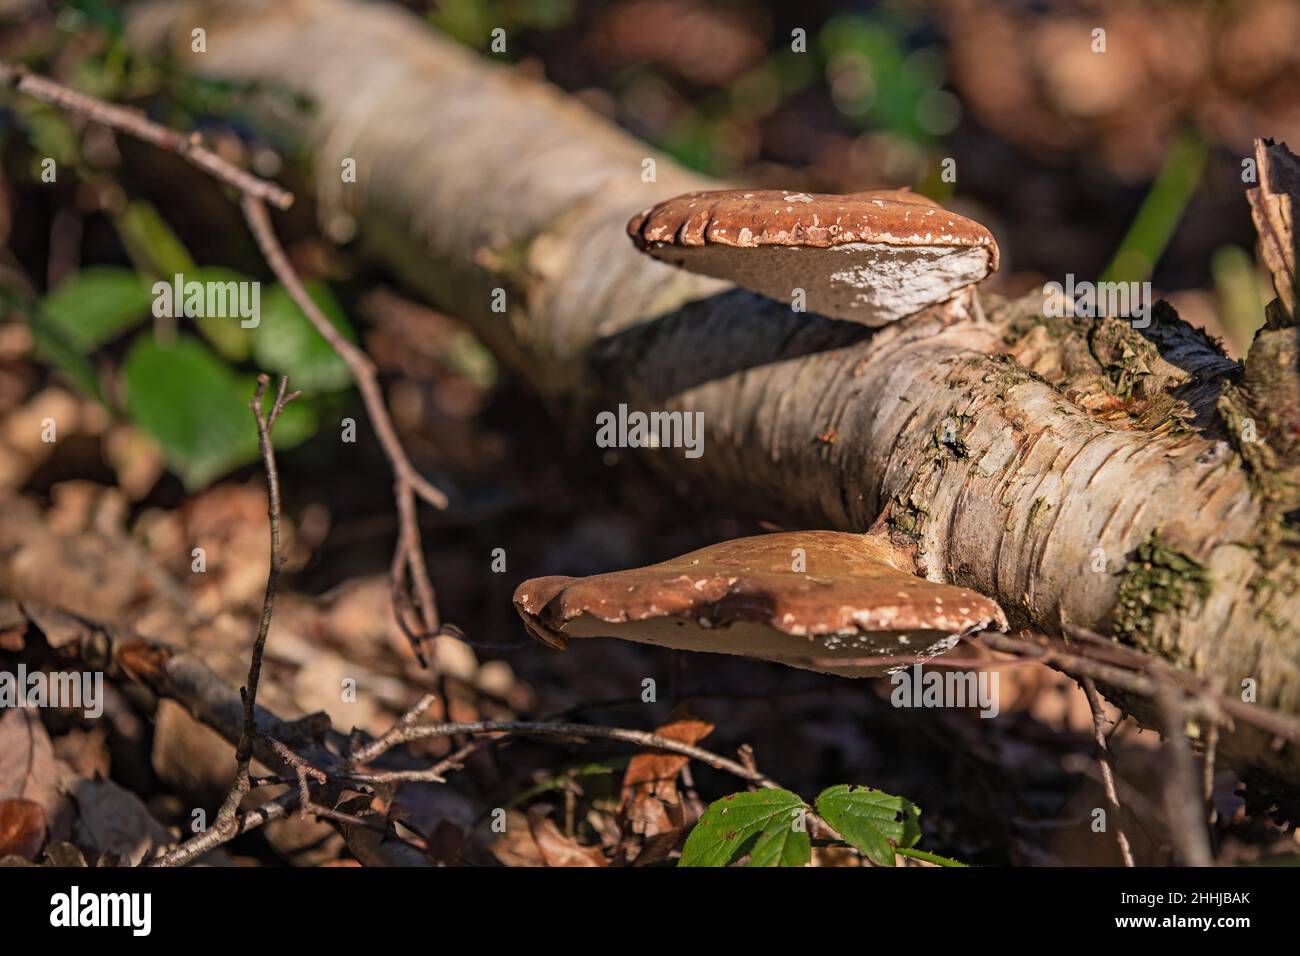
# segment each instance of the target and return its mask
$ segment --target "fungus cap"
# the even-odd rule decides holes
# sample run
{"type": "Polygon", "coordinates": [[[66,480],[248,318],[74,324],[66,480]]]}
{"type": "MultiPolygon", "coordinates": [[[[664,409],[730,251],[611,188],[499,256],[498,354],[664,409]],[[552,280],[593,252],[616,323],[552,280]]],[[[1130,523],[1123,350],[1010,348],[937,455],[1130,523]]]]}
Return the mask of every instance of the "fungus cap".
{"type": "Polygon", "coordinates": [[[526,581],[516,590],[514,602],[530,633],[552,646],[563,647],[568,638],[608,636],[672,648],[752,657],[845,676],[869,676],[897,669],[946,651],[962,636],[990,627],[1006,629],[1006,619],[996,602],[965,588],[931,582],[906,571],[907,559],[881,536],[823,531],[770,534],[725,541],[655,565],[581,578],[551,576],[526,581]]]}
{"type": "Polygon", "coordinates": [[[979,223],[951,212],[926,198],[897,188],[837,196],[773,190],[733,190],[690,193],[667,200],[630,219],[628,233],[641,251],[687,270],[729,280],[749,290],[788,304],[795,301],[800,288],[808,311],[877,327],[952,298],[962,289],[979,282],[998,268],[998,248],[990,232],[979,223]]]}

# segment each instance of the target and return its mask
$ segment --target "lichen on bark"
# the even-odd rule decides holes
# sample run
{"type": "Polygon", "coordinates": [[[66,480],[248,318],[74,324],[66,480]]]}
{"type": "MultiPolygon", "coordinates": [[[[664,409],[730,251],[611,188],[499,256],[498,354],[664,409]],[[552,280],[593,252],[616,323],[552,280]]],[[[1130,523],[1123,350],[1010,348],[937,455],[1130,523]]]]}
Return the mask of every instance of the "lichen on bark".
{"type": "Polygon", "coordinates": [[[1196,662],[1167,637],[1168,629],[1177,628],[1177,616],[1194,611],[1208,599],[1213,587],[1211,577],[1203,564],[1163,542],[1156,531],[1135,549],[1122,570],[1113,629],[1114,636],[1144,650],[1168,657],[1172,655],[1182,666],[1195,666],[1196,662]]]}

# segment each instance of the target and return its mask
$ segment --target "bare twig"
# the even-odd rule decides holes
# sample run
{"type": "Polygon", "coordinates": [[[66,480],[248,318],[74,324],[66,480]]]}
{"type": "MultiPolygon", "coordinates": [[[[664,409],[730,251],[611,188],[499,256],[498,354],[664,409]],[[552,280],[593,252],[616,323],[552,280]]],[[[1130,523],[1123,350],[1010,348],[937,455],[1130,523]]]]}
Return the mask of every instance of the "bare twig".
{"type": "Polygon", "coordinates": [[[253,647],[247,685],[241,692],[244,708],[244,730],[237,748],[239,771],[246,784],[254,737],[257,733],[254,720],[255,707],[265,646],[273,613],[274,602],[283,562],[280,546],[280,492],[277,466],[271,436],[272,429],[284,407],[301,393],[287,393],[288,376],[282,376],[269,414],[264,411],[264,397],[270,378],[263,373],[258,378],[253,398],[250,402],[257,426],[259,446],[267,478],[270,551],[270,562],[258,632],[253,647]]]}
{"type": "Polygon", "coordinates": [[[286,745],[269,737],[264,737],[265,741],[294,772],[298,795],[299,816],[305,818],[314,807],[310,791],[310,782],[314,780],[322,785],[328,781],[327,775],[321,770],[302,758],[286,745]]]}
{"type": "Polygon", "coordinates": [[[197,132],[185,135],[149,120],[141,111],[108,103],[78,92],[28,71],[23,67],[0,62],[0,81],[29,96],[70,112],[79,114],[94,122],[110,127],[181,156],[199,169],[237,189],[241,194],[256,197],[281,209],[287,209],[294,203],[292,194],[275,184],[257,177],[233,165],[202,145],[202,138],[197,132]]]}
{"type": "Polygon", "coordinates": [[[1215,724],[1209,724],[1206,729],[1203,762],[1203,794],[1205,802],[1207,822],[1212,828],[1218,820],[1217,809],[1213,800],[1217,750],[1219,738],[1219,727],[1215,724]]]}
{"type": "Polygon", "coordinates": [[[241,203],[248,225],[273,272],[315,328],[349,367],[395,477],[394,490],[399,519],[398,541],[390,571],[393,591],[395,618],[423,662],[422,641],[453,630],[439,621],[435,594],[423,557],[416,502],[418,498],[441,510],[449,504],[444,493],[419,474],[404,451],[383,400],[374,361],[352,343],[329,320],[306,292],[276,236],[265,205],[257,196],[245,195],[241,203]],[[404,612],[410,606],[420,616],[420,629],[411,628],[404,612]]]}
{"type": "MultiPolygon", "coordinates": [[[[417,725],[403,718],[403,727],[396,726],[368,748],[371,759],[402,743],[437,737],[501,733],[526,736],[548,736],[572,739],[601,738],[631,743],[643,748],[669,751],[683,755],[729,773],[763,788],[782,789],[781,784],[751,767],[696,746],[648,732],[622,728],[582,724],[529,721],[493,721],[451,722],[417,725]]],[[[402,770],[373,773],[349,772],[348,779],[371,785],[418,781],[438,781],[448,762],[471,752],[474,747],[470,744],[429,770],[402,770]]],[[[817,814],[810,812],[808,818],[813,827],[830,839],[843,840],[838,831],[817,814]]]]}
{"type": "MultiPolygon", "coordinates": [[[[359,817],[332,808],[344,791],[337,773],[338,760],[334,753],[346,750],[347,738],[328,726],[313,731],[302,722],[285,721],[258,704],[255,711],[256,731],[253,746],[254,756],[285,780],[295,780],[298,772],[269,741],[292,744],[296,758],[323,771],[329,780],[309,807],[309,812],[330,822],[342,834],[350,850],[366,865],[429,865],[418,850],[401,841],[390,827],[384,828],[380,817],[359,817]]],[[[120,664],[129,655],[136,665],[123,670],[158,694],[178,702],[195,718],[235,745],[243,737],[243,706],[232,688],[197,658],[188,654],[174,654],[157,642],[138,640],[115,646],[114,655],[120,664]]],[[[236,819],[191,839],[151,865],[181,865],[197,857],[190,844],[202,840],[197,846],[204,850],[219,846],[250,828],[236,819]]],[[[300,792],[295,788],[278,799],[284,812],[277,811],[272,819],[278,819],[299,803],[300,792]]],[[[254,810],[250,823],[261,824],[254,810]]]]}
{"type": "Polygon", "coordinates": [[[993,649],[1018,656],[1031,658],[1075,678],[1087,676],[1127,691],[1146,697],[1154,696],[1156,683],[1143,673],[1128,666],[1122,666],[1105,659],[1089,656],[1074,649],[1067,649],[1045,637],[1040,640],[1029,640],[992,632],[978,634],[977,640],[993,649]]]}
{"type": "Polygon", "coordinates": [[[998,651],[1033,659],[1077,679],[1084,677],[1154,700],[1160,687],[1167,686],[1176,689],[1189,699],[1184,704],[1188,716],[1224,725],[1238,720],[1258,727],[1282,739],[1300,743],[1300,720],[1271,708],[1247,704],[1230,696],[1216,693],[1203,677],[1124,647],[1082,628],[1066,625],[1066,632],[1084,644],[1066,646],[1045,636],[1032,640],[991,632],[983,632],[973,639],[998,651]]]}
{"type": "Polygon", "coordinates": [[[458,749],[444,757],[438,763],[427,769],[432,778],[444,776],[452,771],[461,769],[468,757],[477,752],[509,738],[507,737],[498,738],[481,738],[477,740],[470,740],[458,749]]]}
{"type": "Polygon", "coordinates": [[[212,850],[243,834],[275,820],[286,818],[299,799],[299,794],[292,790],[262,805],[226,819],[218,818],[210,828],[150,861],[146,865],[152,867],[176,867],[185,866],[212,850]]]}
{"type": "Polygon", "coordinates": [[[1162,682],[1182,690],[1203,702],[1204,709],[1189,716],[1213,719],[1225,724],[1238,720],[1255,726],[1277,737],[1300,744],[1300,719],[1275,709],[1245,702],[1238,697],[1222,694],[1211,679],[1177,667],[1164,660],[1132,650],[1087,629],[1067,624],[1064,629],[1071,638],[1098,649],[1115,660],[1156,677],[1162,682]]]}
{"type": "Polygon", "coordinates": [[[401,741],[397,739],[399,735],[415,725],[418,720],[432,705],[436,700],[435,695],[425,695],[409,710],[398,719],[389,730],[368,744],[353,749],[346,762],[346,766],[354,766],[366,764],[401,741]]]}
{"type": "MultiPolygon", "coordinates": [[[[583,724],[519,721],[468,721],[437,723],[396,728],[385,736],[383,747],[371,746],[371,759],[399,744],[424,739],[462,734],[511,733],[516,735],[612,739],[634,744],[644,748],[664,750],[684,755],[767,788],[779,789],[780,785],[772,779],[737,762],[698,747],[648,732],[622,728],[583,724]]],[[[369,783],[421,780],[429,779],[427,771],[395,771],[372,774],[349,774],[351,779],[369,783]]]]}
{"type": "Polygon", "coordinates": [[[1187,715],[1186,708],[1172,687],[1162,684],[1157,689],[1156,698],[1163,719],[1169,765],[1163,781],[1163,797],[1171,838],[1182,862],[1185,866],[1206,867],[1214,864],[1202,810],[1201,787],[1196,775],[1193,755],[1185,730],[1187,715]]]}
{"type": "Polygon", "coordinates": [[[1092,678],[1084,677],[1080,682],[1088,699],[1092,712],[1094,731],[1094,738],[1098,751],[1098,760],[1103,782],[1103,786],[1111,811],[1117,842],[1124,865],[1129,868],[1135,866],[1129,842],[1120,818],[1122,811],[1116,786],[1113,764],[1113,756],[1109,748],[1105,731],[1105,714],[1101,697],[1092,678]]]}
{"type": "MultiPolygon", "coordinates": [[[[270,378],[263,373],[258,379],[250,406],[257,425],[259,446],[267,478],[270,551],[270,563],[258,631],[252,650],[247,685],[239,690],[243,708],[242,728],[236,748],[236,773],[235,782],[218,812],[213,827],[177,848],[174,858],[188,862],[198,854],[187,844],[203,841],[208,849],[227,841],[245,830],[245,826],[236,819],[240,803],[252,789],[250,773],[254,742],[261,735],[256,725],[256,701],[263,657],[282,566],[280,546],[280,492],[278,474],[271,434],[274,424],[286,405],[298,396],[298,392],[289,393],[287,376],[281,378],[269,414],[264,408],[264,398],[270,378]]],[[[293,764],[298,774],[302,807],[305,814],[309,798],[306,776],[300,764],[293,764]]],[[[167,861],[171,854],[155,861],[155,865],[179,865],[167,861]]],[[[284,745],[266,738],[272,746],[291,753],[284,745]]]]}

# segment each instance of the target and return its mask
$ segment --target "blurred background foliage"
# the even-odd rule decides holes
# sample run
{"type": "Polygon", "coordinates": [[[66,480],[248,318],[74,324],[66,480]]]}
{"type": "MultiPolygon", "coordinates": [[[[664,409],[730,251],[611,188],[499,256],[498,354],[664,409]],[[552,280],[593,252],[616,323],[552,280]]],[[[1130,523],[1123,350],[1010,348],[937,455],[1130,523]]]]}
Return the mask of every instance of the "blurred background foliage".
{"type": "MultiPolygon", "coordinates": [[[[754,0],[445,0],[402,4],[451,37],[508,68],[549,80],[693,169],[746,184],[839,193],[883,185],[909,185],[989,224],[1005,252],[995,289],[1012,295],[1065,276],[1153,281],[1189,321],[1206,328],[1239,355],[1248,345],[1270,293],[1254,253],[1241,169],[1255,135],[1300,139],[1300,5],[1288,0],[1046,0],[1038,2],[758,2],[754,0]]],[[[21,316],[37,355],[71,384],[154,442],[166,467],[192,490],[253,459],[255,450],[234,425],[194,439],[200,416],[245,390],[255,369],[289,373],[308,395],[276,434],[285,447],[308,440],[320,421],[336,419],[351,401],[347,371],[283,292],[269,283],[263,290],[261,325],[247,332],[226,316],[167,323],[151,317],[152,283],[172,276],[239,281],[267,279],[240,219],[221,191],[173,160],[30,100],[8,95],[0,113],[3,182],[1,292],[11,316],[21,316]],[[57,181],[42,180],[45,160],[57,163],[57,181]]],[[[187,77],[127,51],[120,5],[101,0],[57,4],[11,1],[1,6],[0,53],[94,95],[139,106],[164,123],[203,132],[222,153],[309,196],[296,147],[254,127],[242,110],[250,94],[283,98],[286,108],[308,110],[292,93],[187,77]]],[[[309,202],[300,202],[286,221],[296,263],[337,325],[356,340],[360,300],[377,280],[352,253],[350,222],[315,224],[309,202]]],[[[434,362],[484,400],[498,379],[493,359],[463,329],[439,339],[434,362]]],[[[417,414],[447,415],[435,402],[417,414]]]]}

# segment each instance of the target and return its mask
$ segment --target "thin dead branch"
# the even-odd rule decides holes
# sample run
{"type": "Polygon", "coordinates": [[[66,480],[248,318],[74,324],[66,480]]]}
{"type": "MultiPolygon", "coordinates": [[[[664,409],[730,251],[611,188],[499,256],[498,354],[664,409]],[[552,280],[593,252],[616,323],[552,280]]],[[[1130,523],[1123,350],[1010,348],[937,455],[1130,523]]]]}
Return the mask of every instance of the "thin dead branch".
{"type": "MultiPolygon", "coordinates": [[[[735,761],[696,746],[644,731],[595,725],[530,721],[462,721],[396,727],[384,736],[382,747],[378,740],[370,747],[371,759],[400,744],[417,740],[466,734],[473,735],[499,733],[576,739],[595,738],[610,739],[635,744],[643,748],[665,750],[684,755],[763,787],[779,789],[780,783],[735,761]]],[[[429,779],[426,771],[390,771],[377,774],[351,773],[351,779],[369,783],[384,783],[429,779]]]]}
{"type": "Polygon", "coordinates": [[[348,758],[347,765],[354,766],[368,763],[401,741],[397,739],[399,735],[415,725],[418,720],[436,701],[435,695],[424,695],[417,703],[398,719],[390,729],[379,737],[367,744],[354,748],[348,758]]]}
{"type": "Polygon", "coordinates": [[[1088,699],[1092,714],[1097,755],[1105,793],[1110,807],[1117,842],[1125,867],[1135,867],[1129,842],[1120,818],[1122,811],[1116,786],[1112,753],[1109,747],[1105,729],[1106,717],[1101,697],[1092,678],[1086,677],[1079,680],[1088,699]]]}
{"type": "Polygon", "coordinates": [[[76,91],[27,70],[23,67],[0,62],[0,81],[29,96],[127,134],[180,156],[209,175],[233,187],[242,194],[270,203],[280,209],[287,209],[293,204],[293,195],[281,187],[238,168],[204,146],[199,133],[183,134],[151,121],[139,110],[108,103],[76,91]]]}
{"type": "Polygon", "coordinates": [[[300,281],[274,231],[266,205],[256,196],[244,195],[241,204],[247,223],[272,271],[321,336],[346,363],[361,394],[377,436],[395,476],[394,491],[399,519],[398,540],[390,572],[393,591],[395,618],[423,662],[422,641],[447,632],[460,633],[440,623],[434,590],[424,560],[416,504],[417,497],[441,511],[449,503],[444,493],[419,474],[404,451],[383,400],[374,363],[364,352],[348,341],[313,301],[300,281]],[[420,619],[420,629],[411,628],[405,610],[414,608],[420,619]]]}
{"type": "MultiPolygon", "coordinates": [[[[270,377],[262,373],[258,378],[250,406],[257,426],[259,447],[267,480],[270,553],[270,563],[258,631],[252,649],[247,684],[239,690],[243,708],[243,721],[236,749],[236,774],[234,783],[219,811],[211,829],[187,842],[206,841],[205,851],[227,841],[246,829],[237,819],[239,805],[252,788],[250,771],[255,740],[259,737],[256,721],[256,702],[263,658],[283,561],[280,549],[280,525],[281,513],[279,480],[272,439],[272,428],[286,405],[298,396],[298,392],[288,392],[288,377],[282,375],[269,413],[263,406],[270,377]]],[[[183,844],[155,862],[158,866],[176,865],[171,859],[188,861],[195,858],[194,850],[183,844]]],[[[302,770],[295,766],[300,783],[301,803],[304,812],[309,801],[306,778],[302,770]]],[[[269,738],[264,738],[274,747],[284,747],[269,738]]]]}
{"type": "Polygon", "coordinates": [[[1224,725],[1237,721],[1255,726],[1285,740],[1300,742],[1300,720],[1270,708],[1246,704],[1230,696],[1218,694],[1206,679],[1155,658],[1129,649],[1085,629],[1066,625],[1066,633],[1080,643],[1067,645],[1042,635],[1033,640],[991,632],[981,633],[975,640],[993,649],[1020,657],[1028,657],[1077,679],[1090,677],[1102,683],[1153,700],[1162,686],[1173,687],[1189,700],[1184,704],[1189,716],[1224,725]]]}
{"type": "Polygon", "coordinates": [[[161,855],[144,863],[149,867],[183,867],[239,836],[273,821],[286,818],[298,801],[299,794],[292,790],[260,806],[223,820],[219,816],[212,826],[161,855]]]}
{"type": "MultiPolygon", "coordinates": [[[[390,827],[382,828],[380,815],[372,819],[336,809],[344,793],[336,753],[346,750],[347,737],[309,717],[301,721],[286,721],[259,705],[255,705],[252,755],[285,781],[298,780],[298,766],[305,764],[324,773],[326,780],[313,797],[307,812],[329,821],[343,836],[353,854],[368,865],[428,865],[419,850],[401,841],[390,827]],[[294,760],[286,760],[279,745],[287,746],[294,754],[294,760]]],[[[243,737],[243,703],[234,690],[201,661],[189,654],[172,654],[168,648],[155,642],[137,640],[118,645],[113,654],[120,664],[129,657],[133,666],[122,669],[159,695],[175,701],[234,746],[243,737]]],[[[150,865],[180,865],[198,857],[190,845],[199,839],[204,850],[219,846],[252,827],[237,818],[187,841],[150,865]]],[[[286,815],[300,800],[300,791],[295,787],[281,797],[274,820],[286,815]]],[[[253,826],[265,823],[255,815],[246,817],[253,826]]]]}
{"type": "Polygon", "coordinates": [[[1173,688],[1162,684],[1157,689],[1156,699],[1160,709],[1165,734],[1168,765],[1163,781],[1162,794],[1171,837],[1181,862],[1186,866],[1203,867],[1213,866],[1213,857],[1202,810],[1201,783],[1197,778],[1191,746],[1186,734],[1187,708],[1173,688]]]}

